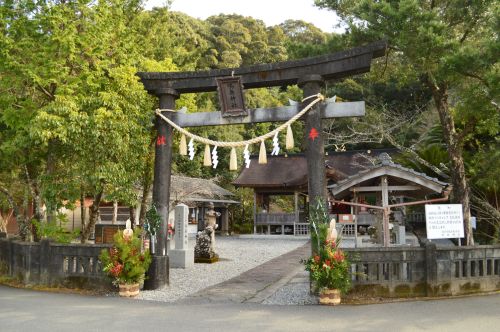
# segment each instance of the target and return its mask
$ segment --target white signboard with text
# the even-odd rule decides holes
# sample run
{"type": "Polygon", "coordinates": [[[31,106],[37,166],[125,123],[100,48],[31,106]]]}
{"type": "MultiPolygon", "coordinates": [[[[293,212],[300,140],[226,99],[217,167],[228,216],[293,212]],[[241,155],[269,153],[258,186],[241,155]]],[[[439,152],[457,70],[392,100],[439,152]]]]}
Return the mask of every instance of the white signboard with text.
{"type": "Polygon", "coordinates": [[[434,205],[425,205],[425,206],[427,237],[429,239],[464,238],[463,213],[461,204],[436,204],[434,205]]]}

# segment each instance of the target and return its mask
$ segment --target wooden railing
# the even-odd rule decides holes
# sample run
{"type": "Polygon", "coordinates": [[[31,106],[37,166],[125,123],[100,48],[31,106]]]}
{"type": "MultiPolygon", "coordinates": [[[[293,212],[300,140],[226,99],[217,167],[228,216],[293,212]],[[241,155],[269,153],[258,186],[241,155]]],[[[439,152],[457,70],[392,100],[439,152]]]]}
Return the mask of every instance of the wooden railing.
{"type": "Polygon", "coordinates": [[[296,215],[293,213],[257,213],[256,216],[256,224],[259,225],[274,225],[293,224],[294,222],[298,222],[298,220],[296,220],[296,215]]]}

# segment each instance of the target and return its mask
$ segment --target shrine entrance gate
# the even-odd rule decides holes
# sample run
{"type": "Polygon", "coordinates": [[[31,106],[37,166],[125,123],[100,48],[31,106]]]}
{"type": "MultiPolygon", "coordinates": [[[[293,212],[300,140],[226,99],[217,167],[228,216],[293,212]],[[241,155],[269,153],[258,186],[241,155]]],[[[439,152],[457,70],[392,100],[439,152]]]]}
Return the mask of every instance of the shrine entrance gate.
{"type": "MultiPolygon", "coordinates": [[[[301,110],[309,101],[296,105],[266,109],[248,110],[248,114],[243,112],[237,116],[226,117],[220,112],[195,113],[189,114],[171,112],[175,107],[175,100],[183,93],[191,93],[217,91],[218,79],[238,76],[244,89],[292,85],[297,84],[302,88],[304,97],[315,95],[319,93],[326,80],[335,80],[370,71],[372,58],[384,56],[387,45],[385,41],[379,41],[368,45],[331,54],[298,60],[257,65],[232,69],[223,69],[195,72],[142,72],[138,73],[145,88],[149,93],[158,97],[161,114],[182,127],[209,126],[264,122],[287,121],[301,110]]],[[[158,235],[156,250],[145,284],[146,289],[157,289],[168,283],[168,263],[166,234],[168,219],[168,207],[170,188],[172,149],[172,139],[164,139],[172,136],[174,128],[157,116],[155,124],[158,137],[155,152],[153,200],[162,219],[160,231],[158,235]]],[[[308,185],[309,201],[314,202],[319,199],[326,203],[327,198],[325,178],[324,157],[324,145],[321,134],[315,140],[305,140],[308,175],[308,185]]],[[[305,116],[306,134],[313,130],[321,133],[321,119],[326,118],[360,116],[364,116],[364,102],[353,102],[349,103],[321,103],[312,108],[305,116]]]]}

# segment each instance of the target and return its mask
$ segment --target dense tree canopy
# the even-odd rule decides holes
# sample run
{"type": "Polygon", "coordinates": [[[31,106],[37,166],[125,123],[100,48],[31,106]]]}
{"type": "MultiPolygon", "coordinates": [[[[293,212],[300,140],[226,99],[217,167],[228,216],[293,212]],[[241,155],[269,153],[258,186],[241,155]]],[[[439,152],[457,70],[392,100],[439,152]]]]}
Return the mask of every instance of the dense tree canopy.
{"type": "Polygon", "coordinates": [[[497,1],[418,1],[414,0],[392,1],[316,0],[317,5],[334,10],[348,24],[350,37],[357,42],[383,38],[388,39],[392,54],[398,57],[416,74],[420,82],[425,85],[432,95],[433,107],[438,114],[443,133],[442,137],[448,152],[451,181],[453,185],[453,200],[463,204],[468,244],[473,244],[472,229],[469,221],[470,195],[470,184],[467,177],[465,158],[469,149],[488,151],[491,147],[490,143],[499,144],[488,139],[474,141],[474,137],[481,135],[495,137],[499,132],[498,83],[498,53],[499,45],[498,27],[500,8],[497,1]]]}
{"type": "MultiPolygon", "coordinates": [[[[499,159],[498,54],[499,5],[493,1],[391,1],[317,0],[319,6],[335,10],[348,27],[345,33],[324,33],[313,25],[299,20],[288,20],[277,26],[267,27],[262,21],[249,17],[222,14],[201,20],[170,10],[167,6],[146,11],[139,0],[5,0],[0,3],[0,206],[14,207],[23,237],[27,237],[33,218],[39,222],[52,219],[60,207],[88,197],[93,199],[89,223],[83,231],[83,241],[88,237],[102,201],[119,201],[132,206],[137,204],[137,189],[142,188],[147,193],[151,186],[155,131],[151,122],[157,101],[145,92],[135,73],[139,71],[182,71],[227,68],[306,57],[337,51],[382,38],[388,38],[390,49],[387,57],[375,62],[371,73],[327,84],[326,93],[347,100],[366,100],[369,114],[365,120],[337,120],[329,124],[327,138],[331,144],[345,143],[348,148],[395,145],[401,148],[408,146],[416,154],[407,161],[416,168],[450,177],[455,189],[455,199],[467,206],[471,192],[488,217],[498,213],[499,168],[490,161],[499,159]],[[370,132],[362,139],[347,142],[342,134],[348,128],[370,132]],[[30,201],[35,206],[34,216],[24,209],[30,201]]],[[[174,154],[173,172],[192,176],[217,177],[228,187],[236,174],[227,171],[228,151],[220,149],[220,165],[217,170],[201,167],[202,146],[197,146],[196,158],[193,162],[174,154]]],[[[279,106],[301,98],[301,90],[296,87],[248,90],[245,96],[247,108],[279,106]]],[[[240,140],[260,135],[277,125],[265,124],[195,129],[204,136],[220,140],[240,140]]],[[[177,107],[187,106],[188,112],[210,111],[219,107],[216,93],[182,95],[177,107]]],[[[301,137],[302,124],[296,123],[293,127],[297,137],[301,137]]],[[[492,223],[493,227],[500,238],[500,224],[492,223]]],[[[246,191],[240,191],[241,198],[251,200],[246,191]]]]}

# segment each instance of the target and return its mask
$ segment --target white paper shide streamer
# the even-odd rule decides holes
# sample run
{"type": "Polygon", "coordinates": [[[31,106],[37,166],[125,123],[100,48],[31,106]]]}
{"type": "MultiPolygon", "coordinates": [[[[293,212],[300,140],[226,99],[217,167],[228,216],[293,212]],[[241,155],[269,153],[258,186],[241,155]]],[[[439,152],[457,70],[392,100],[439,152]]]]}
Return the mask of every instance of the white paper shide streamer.
{"type": "Polygon", "coordinates": [[[213,168],[216,169],[218,164],[217,145],[216,147],[215,145],[212,151],[212,160],[213,168]]]}
{"type": "MultiPolygon", "coordinates": [[[[279,143],[279,132],[286,130],[285,146],[288,151],[294,148],[294,141],[291,124],[299,119],[317,103],[324,100],[324,96],[320,94],[315,94],[302,99],[302,103],[308,100],[312,100],[309,104],[287,121],[271,131],[263,135],[246,140],[240,141],[229,141],[231,142],[213,140],[194,134],[183,128],[164,115],[162,114],[162,110],[156,109],[156,115],[172,126],[176,130],[181,134],[179,146],[179,153],[182,155],[189,155],[189,159],[193,161],[195,154],[194,141],[205,145],[203,157],[203,165],[210,167],[217,168],[219,162],[218,158],[217,147],[226,148],[231,148],[230,155],[229,168],[232,172],[238,170],[237,163],[237,155],[236,148],[244,146],[243,154],[245,167],[249,168],[251,160],[250,159],[249,145],[256,144],[260,144],[258,164],[266,164],[267,160],[265,140],[272,138],[272,150],[271,155],[278,156],[281,150],[279,143]],[[186,137],[190,138],[186,148],[186,137]],[[212,150],[209,149],[213,146],[212,150]]],[[[329,102],[335,102],[335,97],[329,100],[329,102]]],[[[291,102],[291,104],[297,104],[297,102],[291,102]]]]}
{"type": "Polygon", "coordinates": [[[271,155],[278,155],[280,151],[279,140],[278,136],[278,132],[274,135],[273,140],[273,149],[271,153],[271,155]]]}
{"type": "Polygon", "coordinates": [[[251,160],[250,159],[250,153],[248,149],[248,145],[245,145],[244,152],[243,150],[244,161],[247,169],[248,168],[249,168],[251,160]]]}
{"type": "Polygon", "coordinates": [[[194,158],[195,153],[194,148],[194,143],[193,138],[191,138],[188,144],[188,148],[189,158],[191,160],[195,159],[194,158]]]}

